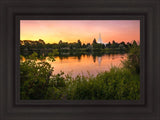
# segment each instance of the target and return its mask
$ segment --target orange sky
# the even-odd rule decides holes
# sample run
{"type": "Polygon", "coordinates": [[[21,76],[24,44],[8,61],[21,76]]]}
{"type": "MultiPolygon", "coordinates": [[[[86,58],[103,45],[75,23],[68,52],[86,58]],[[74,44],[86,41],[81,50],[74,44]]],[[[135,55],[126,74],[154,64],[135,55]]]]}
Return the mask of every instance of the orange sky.
{"type": "Polygon", "coordinates": [[[64,42],[77,42],[78,39],[80,39],[82,43],[92,43],[92,42],[95,37],[98,41],[99,33],[101,33],[101,37],[104,44],[105,43],[111,42],[114,40],[119,43],[123,41],[126,42],[131,42],[135,39],[139,44],[140,38],[140,20],[21,20],[20,23],[20,39],[23,40],[35,40],[42,39],[47,43],[56,43],[60,41],[58,40],[62,40],[64,42]]]}

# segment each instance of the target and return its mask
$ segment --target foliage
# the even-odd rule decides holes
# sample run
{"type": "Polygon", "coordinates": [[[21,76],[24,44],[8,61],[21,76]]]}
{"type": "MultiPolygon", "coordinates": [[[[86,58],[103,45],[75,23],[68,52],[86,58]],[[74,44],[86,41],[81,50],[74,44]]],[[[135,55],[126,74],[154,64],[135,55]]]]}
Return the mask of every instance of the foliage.
{"type": "Polygon", "coordinates": [[[37,60],[38,56],[39,55],[35,52],[33,52],[28,58],[30,59],[37,60]]]}
{"type": "Polygon", "coordinates": [[[82,100],[136,100],[140,98],[140,87],[139,74],[135,73],[133,74],[129,69],[125,68],[118,68],[114,67],[108,72],[104,72],[100,73],[95,77],[91,75],[88,77],[78,75],[78,76],[74,78],[69,75],[64,76],[64,74],[62,71],[60,74],[54,75],[49,74],[53,69],[46,63],[36,63],[32,61],[27,61],[22,63],[21,64],[21,99],[50,99],[57,100],[55,99],[82,100]],[[40,66],[43,65],[44,67],[40,66]]]}
{"type": "Polygon", "coordinates": [[[59,54],[59,53],[57,49],[53,49],[52,52],[48,53],[48,60],[53,61],[51,62],[55,61],[54,56],[59,54]]]}
{"type": "Polygon", "coordinates": [[[95,52],[97,53],[101,53],[103,51],[105,53],[109,53],[126,52],[124,53],[128,52],[129,47],[135,44],[135,40],[133,43],[128,43],[126,44],[125,42],[117,43],[117,42],[113,40],[112,43],[110,42],[106,44],[103,44],[97,43],[96,39],[94,37],[92,44],[88,43],[83,43],[83,46],[81,40],[77,40],[77,42],[70,43],[66,42],[64,42],[61,40],[57,43],[49,44],[51,43],[46,44],[43,40],[35,41],[28,40],[20,41],[21,42],[20,47],[21,55],[25,56],[23,57],[27,57],[29,56],[35,52],[39,55],[37,57],[42,59],[45,56],[49,56],[47,55],[53,52],[52,50],[58,50],[57,52],[60,54],[67,53],[71,53],[75,52],[82,53],[82,51],[85,51],[86,53],[90,53],[94,54],[95,52]],[[104,49],[108,49],[107,51],[104,49]],[[41,55],[43,54],[44,56],[41,55]]]}
{"type": "Polygon", "coordinates": [[[140,94],[139,76],[138,74],[134,74],[134,76],[128,69],[124,68],[122,69],[114,67],[108,72],[99,73],[96,77],[90,76],[88,78],[84,76],[78,76],[69,83],[67,90],[67,99],[76,100],[136,100],[140,98],[140,94]]]}
{"type": "Polygon", "coordinates": [[[122,62],[124,66],[125,67],[129,69],[133,72],[135,72],[139,74],[140,72],[140,46],[138,45],[137,44],[134,40],[132,47],[131,45],[128,55],[128,59],[122,62]]]}
{"type": "MultiPolygon", "coordinates": [[[[25,100],[36,99],[66,100],[123,100],[136,100],[140,99],[140,47],[134,40],[133,44],[127,44],[127,45],[123,42],[119,44],[116,43],[115,41],[106,48],[105,49],[101,48],[97,53],[96,47],[100,47],[100,44],[96,43],[96,40],[93,41],[94,46],[88,44],[87,50],[94,52],[93,55],[99,54],[103,54],[103,53],[112,51],[116,52],[125,47],[125,48],[129,49],[128,57],[126,61],[122,61],[123,67],[121,68],[113,67],[108,71],[102,72],[95,76],[89,74],[88,77],[79,75],[74,78],[70,75],[66,75],[62,72],[56,75],[52,75],[53,69],[49,63],[45,62],[37,62],[36,60],[38,57],[38,53],[34,52],[28,56],[28,59],[20,62],[20,82],[21,88],[20,93],[21,99],[25,100]],[[118,47],[114,47],[118,45],[118,47]]],[[[58,49],[54,49],[48,53],[49,58],[54,62],[54,56],[60,54],[58,49]]],[[[80,48],[76,51],[86,52],[85,48],[81,49],[80,48]]],[[[80,40],[78,40],[79,47],[82,47],[80,40]]],[[[60,40],[61,47],[67,43],[63,44],[60,40]]],[[[72,44],[72,49],[74,48],[74,44],[72,44]]],[[[21,59],[24,56],[20,56],[21,59]]],[[[42,58],[45,56],[41,56],[42,58]]]]}
{"type": "Polygon", "coordinates": [[[20,75],[21,91],[21,99],[43,99],[50,96],[46,96],[46,93],[49,87],[49,83],[51,74],[53,70],[53,68],[51,68],[50,64],[46,62],[39,62],[37,63],[33,60],[27,60],[24,62],[20,62],[20,75]]]}

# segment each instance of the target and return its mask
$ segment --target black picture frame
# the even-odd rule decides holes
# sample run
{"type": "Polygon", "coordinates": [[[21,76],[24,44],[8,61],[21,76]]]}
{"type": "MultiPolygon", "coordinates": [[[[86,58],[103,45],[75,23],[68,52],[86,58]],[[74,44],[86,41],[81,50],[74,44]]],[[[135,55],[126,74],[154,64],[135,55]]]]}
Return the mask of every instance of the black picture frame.
{"type": "Polygon", "coordinates": [[[114,119],[121,120],[119,119],[128,120],[139,120],[143,119],[154,120],[160,120],[160,88],[159,90],[160,80],[159,76],[160,58],[159,50],[160,44],[159,40],[160,22],[159,24],[160,18],[160,0],[136,0],[132,1],[128,0],[110,0],[106,1],[102,0],[83,0],[79,1],[69,0],[34,0],[30,1],[20,0],[22,1],[14,0],[1,0],[0,3],[0,73],[0,120],[43,120],[56,119],[60,120],[65,119],[88,120],[110,120],[114,119]],[[91,19],[141,19],[141,69],[141,99],[137,101],[123,101],[119,100],[113,101],[48,101],[32,101],[34,100],[21,101],[19,98],[19,74],[19,41],[19,20],[23,19],[91,19]]]}
{"type": "Polygon", "coordinates": [[[69,15],[56,15],[48,16],[41,14],[43,15],[34,16],[26,15],[28,16],[21,15],[17,15],[15,19],[15,24],[16,26],[14,31],[17,31],[14,33],[15,37],[15,46],[18,46],[16,47],[15,48],[15,65],[16,63],[15,70],[15,75],[16,79],[14,80],[15,86],[15,88],[12,88],[17,92],[14,92],[15,100],[15,104],[18,105],[42,105],[42,104],[47,106],[64,105],[75,105],[79,106],[86,105],[140,105],[144,104],[145,100],[144,101],[145,93],[144,87],[145,85],[145,80],[144,82],[145,76],[144,72],[145,68],[145,49],[144,45],[145,43],[143,35],[145,35],[145,16],[143,15],[117,15],[117,14],[110,16],[112,15],[94,15],[94,14],[89,16],[83,15],[78,15],[74,14],[67,16],[69,15]],[[143,73],[139,76],[141,77],[140,83],[140,99],[138,100],[28,100],[21,100],[20,97],[20,75],[19,77],[20,71],[19,67],[20,65],[20,41],[20,21],[23,20],[113,20],[140,20],[140,30],[141,36],[140,41],[141,51],[141,73],[143,73]]]}

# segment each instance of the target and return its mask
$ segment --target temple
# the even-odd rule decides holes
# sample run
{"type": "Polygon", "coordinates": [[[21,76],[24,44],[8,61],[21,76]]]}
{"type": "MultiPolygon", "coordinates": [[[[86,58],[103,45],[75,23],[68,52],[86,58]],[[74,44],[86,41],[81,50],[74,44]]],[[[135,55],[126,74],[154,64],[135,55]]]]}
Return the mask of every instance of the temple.
{"type": "Polygon", "coordinates": [[[97,44],[98,43],[104,44],[103,43],[101,38],[101,34],[99,32],[99,36],[97,44]]]}

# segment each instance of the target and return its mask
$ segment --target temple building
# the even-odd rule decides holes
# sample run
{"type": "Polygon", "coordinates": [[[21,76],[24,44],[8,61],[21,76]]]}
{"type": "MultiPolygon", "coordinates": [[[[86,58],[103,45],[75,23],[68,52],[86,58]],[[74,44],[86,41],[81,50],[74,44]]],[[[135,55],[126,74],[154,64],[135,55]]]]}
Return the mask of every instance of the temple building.
{"type": "Polygon", "coordinates": [[[98,43],[104,44],[103,43],[101,38],[101,34],[99,32],[99,36],[97,44],[98,43]]]}

